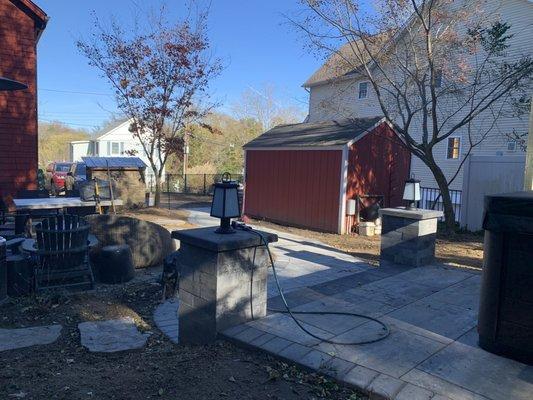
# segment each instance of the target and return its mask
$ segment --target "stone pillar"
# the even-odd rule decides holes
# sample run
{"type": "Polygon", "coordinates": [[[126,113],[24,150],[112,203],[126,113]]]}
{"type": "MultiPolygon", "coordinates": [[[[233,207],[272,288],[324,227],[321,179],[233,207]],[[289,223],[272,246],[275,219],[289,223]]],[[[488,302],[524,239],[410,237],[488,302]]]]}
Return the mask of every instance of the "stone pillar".
{"type": "MultiPolygon", "coordinates": [[[[251,232],[239,231],[233,234],[216,234],[213,227],[176,231],[172,232],[172,237],[180,241],[179,257],[180,271],[179,296],[179,343],[207,343],[215,340],[217,333],[232,327],[266,315],[268,256],[265,247],[260,245],[260,238],[251,232]],[[255,264],[253,262],[255,252],[255,264]]],[[[277,241],[277,235],[261,232],[268,243],[277,241]]]]}
{"type": "Polygon", "coordinates": [[[435,248],[435,243],[437,227],[437,220],[444,215],[441,211],[437,211],[421,209],[409,209],[401,207],[397,208],[386,208],[379,211],[382,218],[382,227],[380,260],[384,260],[398,264],[408,265],[417,267],[434,262],[435,248]]]}

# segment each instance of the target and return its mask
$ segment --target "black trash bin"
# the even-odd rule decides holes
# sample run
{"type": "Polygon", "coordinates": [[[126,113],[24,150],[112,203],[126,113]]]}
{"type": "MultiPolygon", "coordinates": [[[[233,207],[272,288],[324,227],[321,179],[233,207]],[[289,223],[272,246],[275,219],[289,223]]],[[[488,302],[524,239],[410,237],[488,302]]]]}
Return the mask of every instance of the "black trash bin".
{"type": "Polygon", "coordinates": [[[478,328],[480,346],[488,351],[528,363],[533,363],[533,191],[485,196],[485,212],[483,226],[485,231],[484,246],[484,258],[478,328]]]}

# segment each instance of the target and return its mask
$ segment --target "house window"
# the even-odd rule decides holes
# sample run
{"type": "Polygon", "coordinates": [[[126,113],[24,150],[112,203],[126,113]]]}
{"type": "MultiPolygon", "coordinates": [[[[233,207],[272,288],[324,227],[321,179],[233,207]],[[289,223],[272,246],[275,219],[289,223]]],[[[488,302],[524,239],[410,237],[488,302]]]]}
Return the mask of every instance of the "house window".
{"type": "Polygon", "coordinates": [[[509,140],[507,144],[507,150],[510,152],[515,152],[517,148],[517,141],[515,140],[509,140]]]}
{"type": "Polygon", "coordinates": [[[363,99],[367,98],[368,92],[368,82],[360,82],[359,85],[358,97],[359,99],[363,99]]]}
{"type": "Polygon", "coordinates": [[[447,159],[458,159],[460,155],[460,138],[458,137],[449,137],[448,140],[447,159]]]}
{"type": "Polygon", "coordinates": [[[120,153],[120,143],[118,142],[112,142],[111,145],[111,154],[114,155],[119,155],[120,153]]]}

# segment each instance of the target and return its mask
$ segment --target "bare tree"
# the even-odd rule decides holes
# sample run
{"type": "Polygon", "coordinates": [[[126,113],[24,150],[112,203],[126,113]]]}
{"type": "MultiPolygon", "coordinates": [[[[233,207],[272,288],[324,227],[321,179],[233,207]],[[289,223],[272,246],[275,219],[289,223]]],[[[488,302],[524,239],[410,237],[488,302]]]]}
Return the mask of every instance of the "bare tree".
{"type": "MultiPolygon", "coordinates": [[[[347,82],[368,81],[380,112],[396,125],[396,130],[410,151],[429,168],[441,192],[447,229],[454,230],[455,217],[449,190],[450,184],[456,179],[467,156],[490,135],[500,117],[511,112],[512,104],[526,98],[532,82],[533,65],[530,53],[507,57],[512,37],[509,24],[498,18],[498,14],[482,0],[379,0],[375,11],[368,11],[361,0],[301,0],[304,5],[301,15],[289,19],[304,34],[312,47],[329,56],[326,66],[335,78],[333,83],[346,90],[354,90],[347,82]],[[444,172],[435,155],[435,148],[459,132],[463,137],[463,158],[452,175],[444,172]]],[[[338,102],[332,106],[339,111],[338,102]]]]}
{"type": "Polygon", "coordinates": [[[158,13],[147,12],[143,14],[141,19],[135,21],[133,31],[127,31],[116,20],[112,20],[109,27],[104,26],[95,15],[94,20],[94,29],[90,40],[80,40],[76,43],[79,49],[88,59],[90,65],[98,68],[114,89],[116,100],[122,113],[132,121],[130,131],[139,142],[148,159],[156,180],[155,204],[159,206],[162,176],[169,155],[183,156],[184,131],[190,124],[199,123],[213,106],[205,103],[208,98],[206,92],[210,80],[221,72],[221,65],[218,59],[212,59],[209,54],[209,41],[206,33],[207,11],[190,12],[184,20],[169,22],[165,17],[165,11],[163,7],[158,13]]]}
{"type": "Polygon", "coordinates": [[[304,117],[303,113],[300,108],[282,101],[281,96],[279,96],[274,85],[270,84],[266,84],[258,89],[251,87],[247,88],[241,95],[239,100],[232,105],[233,112],[238,119],[252,119],[260,123],[262,130],[265,131],[270,129],[277,125],[291,123],[301,122],[304,117]]]}

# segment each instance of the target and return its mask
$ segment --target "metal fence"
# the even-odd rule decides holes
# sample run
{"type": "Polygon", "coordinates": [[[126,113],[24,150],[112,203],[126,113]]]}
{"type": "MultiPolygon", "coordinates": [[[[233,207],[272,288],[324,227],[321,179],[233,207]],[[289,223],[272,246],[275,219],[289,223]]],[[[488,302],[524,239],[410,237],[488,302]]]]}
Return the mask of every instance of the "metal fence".
{"type": "MultiPolygon", "coordinates": [[[[163,182],[161,183],[162,187],[162,192],[171,193],[202,194],[200,195],[212,195],[213,193],[214,184],[222,180],[223,173],[217,174],[166,174],[163,182]]],[[[147,183],[150,192],[155,192],[155,181],[151,178],[147,183]]],[[[242,183],[243,175],[241,174],[231,174],[231,179],[242,183]]]]}
{"type": "MultiPolygon", "coordinates": [[[[443,211],[443,205],[440,189],[436,188],[421,187],[421,199],[419,203],[419,208],[430,209],[436,210],[443,211]]],[[[462,191],[458,190],[450,190],[450,194],[455,215],[456,222],[460,222],[461,213],[461,209],[462,191]]]]}

